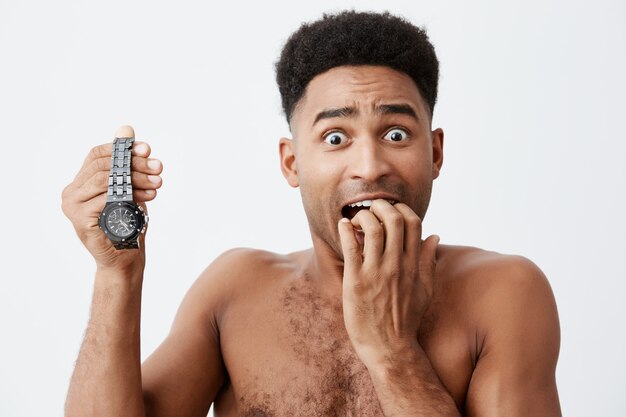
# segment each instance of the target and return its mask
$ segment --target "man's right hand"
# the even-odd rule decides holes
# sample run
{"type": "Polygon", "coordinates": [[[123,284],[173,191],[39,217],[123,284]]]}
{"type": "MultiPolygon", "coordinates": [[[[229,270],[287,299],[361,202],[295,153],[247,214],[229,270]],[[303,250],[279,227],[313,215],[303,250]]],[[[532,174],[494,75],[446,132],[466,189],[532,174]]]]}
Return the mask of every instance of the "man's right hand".
{"type": "MultiPolygon", "coordinates": [[[[117,250],[98,225],[98,218],[106,203],[106,199],[112,152],[112,141],[91,149],[78,173],[72,182],[65,187],[62,193],[62,211],[71,221],[79,238],[94,258],[99,268],[124,270],[141,268],[145,267],[145,233],[139,236],[140,249],[126,250],[117,250]]],[[[144,142],[134,142],[132,149],[131,168],[134,200],[143,207],[147,214],[146,201],[153,200],[156,196],[156,189],[162,185],[162,180],[159,175],[162,171],[162,164],[158,159],[148,158],[151,151],[149,145],[144,142]]],[[[114,137],[134,137],[134,129],[130,126],[122,126],[117,131],[114,137]]]]}

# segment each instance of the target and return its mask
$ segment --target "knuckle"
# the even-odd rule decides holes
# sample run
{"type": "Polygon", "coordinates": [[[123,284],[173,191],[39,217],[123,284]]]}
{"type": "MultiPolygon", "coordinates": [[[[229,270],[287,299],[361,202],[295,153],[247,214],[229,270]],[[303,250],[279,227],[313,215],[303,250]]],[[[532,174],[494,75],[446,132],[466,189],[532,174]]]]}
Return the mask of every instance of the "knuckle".
{"type": "Polygon", "coordinates": [[[401,271],[400,267],[396,264],[392,264],[388,269],[388,274],[389,278],[397,278],[401,276],[401,271]]]}
{"type": "Polygon", "coordinates": [[[96,159],[96,167],[95,167],[98,171],[107,170],[107,172],[110,168],[110,158],[103,157],[96,159]]]}
{"type": "Polygon", "coordinates": [[[383,280],[385,277],[383,272],[379,270],[375,270],[377,271],[372,272],[371,276],[374,281],[376,281],[383,280]]]}
{"type": "Polygon", "coordinates": [[[405,203],[401,202],[396,202],[393,206],[393,208],[400,212],[404,214],[408,211],[413,211],[410,207],[410,206],[405,203]]]}
{"type": "Polygon", "coordinates": [[[413,214],[409,215],[408,214],[406,221],[407,225],[416,228],[420,226],[421,226],[421,220],[417,215],[413,214]]]}
{"type": "Polygon", "coordinates": [[[386,277],[395,278],[401,277],[406,268],[402,263],[396,259],[387,259],[383,265],[384,274],[386,277]]]}
{"type": "Polygon", "coordinates": [[[142,170],[144,169],[146,164],[143,160],[143,158],[135,155],[131,158],[131,166],[133,170],[138,171],[142,170]]]}
{"type": "Polygon", "coordinates": [[[62,201],[66,200],[69,196],[70,190],[70,185],[71,187],[72,183],[70,183],[63,188],[61,195],[62,201]]]}
{"type": "Polygon", "coordinates": [[[82,189],[89,191],[97,190],[106,189],[108,182],[108,173],[103,171],[98,171],[83,185],[82,189]]]}
{"type": "Polygon", "coordinates": [[[98,159],[100,156],[100,146],[98,145],[99,146],[95,146],[90,149],[88,156],[89,157],[93,159],[98,159]]]}
{"type": "Polygon", "coordinates": [[[346,247],[346,252],[347,252],[349,256],[353,257],[357,258],[356,257],[361,255],[361,251],[359,247],[357,246],[350,246],[346,247]]]}
{"type": "Polygon", "coordinates": [[[64,199],[62,199],[61,204],[61,209],[64,215],[69,218],[69,209],[67,201],[64,199]]]}
{"type": "Polygon", "coordinates": [[[376,224],[378,225],[374,225],[371,229],[371,235],[375,238],[379,238],[383,237],[384,233],[384,230],[380,224],[376,224]]]}
{"type": "Polygon", "coordinates": [[[372,209],[376,209],[380,206],[384,204],[382,201],[383,200],[375,199],[371,202],[371,205],[372,209]]]}
{"type": "Polygon", "coordinates": [[[149,181],[147,175],[142,173],[136,172],[132,172],[131,175],[132,180],[133,184],[138,185],[144,185],[144,186],[149,183],[149,181]]]}
{"type": "Polygon", "coordinates": [[[89,175],[98,171],[99,169],[99,159],[100,158],[92,160],[86,167],[85,166],[81,172],[87,175],[89,175]]]}
{"type": "Polygon", "coordinates": [[[366,210],[359,210],[353,217],[353,219],[361,219],[365,214],[366,210]]]}
{"type": "Polygon", "coordinates": [[[71,195],[73,191],[72,184],[73,183],[69,183],[63,190],[61,194],[61,208],[63,213],[68,217],[70,217],[70,209],[73,205],[71,202],[71,195]]]}
{"type": "Polygon", "coordinates": [[[397,213],[390,214],[389,219],[390,224],[393,226],[402,226],[404,222],[404,220],[401,214],[396,212],[397,213]]]}
{"type": "Polygon", "coordinates": [[[69,220],[73,225],[76,230],[77,210],[77,208],[75,203],[67,203],[61,206],[64,214],[69,220]]]}
{"type": "Polygon", "coordinates": [[[95,180],[98,185],[102,184],[106,185],[107,184],[109,175],[108,172],[104,171],[98,171],[94,176],[95,180]]]}
{"type": "Polygon", "coordinates": [[[350,286],[352,290],[353,293],[358,296],[364,292],[365,288],[365,287],[361,280],[357,279],[352,281],[350,286]]]}

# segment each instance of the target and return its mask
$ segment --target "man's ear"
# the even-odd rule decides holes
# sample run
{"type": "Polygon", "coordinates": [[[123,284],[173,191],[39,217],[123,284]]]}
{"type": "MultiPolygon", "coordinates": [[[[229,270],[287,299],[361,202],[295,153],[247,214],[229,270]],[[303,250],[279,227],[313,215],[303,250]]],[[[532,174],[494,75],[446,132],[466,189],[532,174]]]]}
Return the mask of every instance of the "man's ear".
{"type": "Polygon", "coordinates": [[[438,177],[443,163],[443,150],[444,132],[440,127],[432,131],[433,168],[432,176],[433,174],[433,179],[435,179],[438,177]]]}
{"type": "Polygon", "coordinates": [[[279,141],[279,151],[281,166],[281,170],[289,185],[295,188],[299,186],[298,172],[297,169],[294,140],[282,137],[279,141]]]}

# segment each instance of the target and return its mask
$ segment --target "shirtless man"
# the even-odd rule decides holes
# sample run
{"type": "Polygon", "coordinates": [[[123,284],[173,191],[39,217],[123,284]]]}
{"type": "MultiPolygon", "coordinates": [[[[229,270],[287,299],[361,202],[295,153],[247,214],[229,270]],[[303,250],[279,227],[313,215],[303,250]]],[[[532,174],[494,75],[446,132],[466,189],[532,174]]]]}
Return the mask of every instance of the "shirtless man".
{"type": "MultiPolygon", "coordinates": [[[[542,272],[530,260],[469,247],[440,245],[437,235],[422,240],[421,223],[429,203],[432,183],[442,169],[443,130],[430,128],[437,91],[438,61],[425,33],[406,21],[387,14],[344,12],[301,27],[287,42],[277,66],[277,77],[293,139],[280,138],[280,160],[283,174],[291,186],[300,188],[314,247],[285,255],[241,248],[223,253],[202,273],[183,300],[168,337],[144,363],[140,363],[140,302],[145,261],[142,236],[140,249],[116,251],[96,223],[104,205],[111,150],[110,143],[93,148],[73,182],[63,191],[63,210],[97,263],[90,321],[71,382],[66,405],[66,416],[205,416],[213,402],[215,416],[560,416],[555,374],[560,338],[557,310],[550,286],[542,272]]],[[[132,164],[135,201],[153,201],[161,184],[162,164],[150,157],[150,146],[135,142],[132,164]]],[[[116,132],[117,137],[134,136],[133,129],[125,125],[116,132]]]]}

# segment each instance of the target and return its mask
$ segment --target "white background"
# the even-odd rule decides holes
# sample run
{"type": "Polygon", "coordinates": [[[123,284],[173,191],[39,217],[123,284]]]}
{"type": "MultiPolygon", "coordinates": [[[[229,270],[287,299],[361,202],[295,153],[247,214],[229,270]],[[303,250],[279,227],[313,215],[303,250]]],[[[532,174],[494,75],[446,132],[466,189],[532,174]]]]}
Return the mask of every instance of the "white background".
{"type": "MultiPolygon", "coordinates": [[[[0,168],[1,172],[0,361],[0,416],[61,416],[67,386],[87,322],[95,265],[60,209],[61,191],[72,179],[92,146],[110,141],[118,125],[130,123],[164,163],[164,186],[149,207],[151,217],[143,309],[142,356],[147,357],[166,335],[181,298],[200,272],[222,251],[235,246],[257,247],[284,253],[310,246],[310,238],[298,191],[288,187],[279,170],[277,138],[289,134],[281,112],[273,65],[286,38],[304,21],[316,19],[324,12],[353,6],[360,10],[382,10],[380,3],[319,0],[312,2],[178,2],[167,5],[158,2],[0,1],[0,168]]],[[[623,416],[626,381],[625,233],[626,148],[624,130],[626,5],[619,1],[428,2],[386,1],[385,8],[427,28],[441,62],[440,93],[433,124],[445,130],[445,161],[441,177],[436,181],[425,232],[441,234],[442,243],[470,245],[529,257],[541,267],[551,281],[560,312],[562,340],[557,376],[563,413],[569,416],[623,416]]]]}

